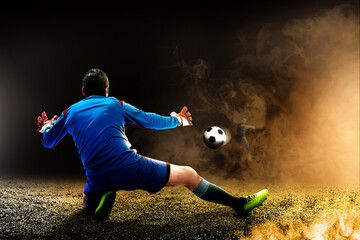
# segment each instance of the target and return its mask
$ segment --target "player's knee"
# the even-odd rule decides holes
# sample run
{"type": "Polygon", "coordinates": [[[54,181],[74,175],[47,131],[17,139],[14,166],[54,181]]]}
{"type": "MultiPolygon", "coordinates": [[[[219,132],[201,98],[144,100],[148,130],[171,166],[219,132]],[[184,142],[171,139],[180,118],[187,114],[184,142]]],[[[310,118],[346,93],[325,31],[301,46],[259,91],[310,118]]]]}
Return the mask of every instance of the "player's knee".
{"type": "Polygon", "coordinates": [[[196,176],[197,174],[197,172],[191,167],[187,166],[183,166],[182,169],[185,173],[186,175],[191,176],[196,176]]]}
{"type": "Polygon", "coordinates": [[[183,166],[182,168],[185,174],[188,181],[188,184],[191,185],[195,182],[197,182],[200,178],[201,180],[201,178],[195,170],[191,167],[187,166],[183,166]]]}

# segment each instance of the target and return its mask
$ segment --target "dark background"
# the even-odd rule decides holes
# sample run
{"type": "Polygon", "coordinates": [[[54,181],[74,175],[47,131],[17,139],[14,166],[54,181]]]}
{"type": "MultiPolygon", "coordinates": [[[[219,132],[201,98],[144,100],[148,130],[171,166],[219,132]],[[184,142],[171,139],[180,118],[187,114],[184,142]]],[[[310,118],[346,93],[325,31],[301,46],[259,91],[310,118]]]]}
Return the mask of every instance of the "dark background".
{"type": "MultiPolygon", "coordinates": [[[[183,96],[188,86],[183,80],[184,72],[176,66],[179,61],[193,61],[200,58],[205,59],[212,67],[211,74],[216,75],[238,56],[238,52],[234,51],[240,44],[236,34],[241,31],[254,36],[263,25],[269,22],[281,25],[294,18],[305,18],[319,11],[345,3],[355,3],[355,1],[335,0],[325,1],[272,1],[194,2],[176,1],[168,4],[152,3],[116,4],[79,4],[75,5],[55,4],[46,4],[2,5],[0,9],[0,109],[1,113],[0,126],[0,165],[2,174],[19,174],[23,175],[42,174],[79,174],[83,171],[70,135],[66,137],[55,149],[45,149],[41,144],[40,135],[36,130],[36,117],[45,109],[49,116],[58,114],[72,104],[82,99],[81,88],[81,81],[86,71],[92,68],[100,68],[106,72],[110,80],[110,95],[126,101],[141,109],[167,115],[172,111],[179,111],[187,102],[183,96]]],[[[130,141],[139,152],[146,155],[152,140],[142,140],[137,138],[141,131],[127,127],[127,133],[130,141]]],[[[194,122],[199,113],[194,112],[194,122]]],[[[153,135],[167,133],[152,132],[153,135]]]]}

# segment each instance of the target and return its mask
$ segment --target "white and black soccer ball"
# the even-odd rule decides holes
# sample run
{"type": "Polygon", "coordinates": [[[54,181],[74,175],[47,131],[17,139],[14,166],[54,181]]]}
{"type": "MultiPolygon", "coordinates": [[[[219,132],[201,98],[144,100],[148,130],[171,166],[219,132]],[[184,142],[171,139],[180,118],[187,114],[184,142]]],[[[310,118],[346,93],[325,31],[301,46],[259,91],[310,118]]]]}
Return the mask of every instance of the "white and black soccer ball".
{"type": "Polygon", "coordinates": [[[221,128],[216,126],[212,126],[205,131],[203,137],[204,143],[205,143],[207,147],[214,149],[218,148],[224,145],[224,144],[226,140],[226,136],[225,132],[221,128]]]}

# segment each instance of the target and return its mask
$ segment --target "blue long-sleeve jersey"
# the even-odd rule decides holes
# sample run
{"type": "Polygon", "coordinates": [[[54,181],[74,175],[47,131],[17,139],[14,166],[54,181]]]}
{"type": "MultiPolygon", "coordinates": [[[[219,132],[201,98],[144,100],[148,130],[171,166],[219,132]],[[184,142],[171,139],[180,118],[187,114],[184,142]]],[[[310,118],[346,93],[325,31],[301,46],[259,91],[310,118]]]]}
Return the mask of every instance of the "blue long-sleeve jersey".
{"type": "Polygon", "coordinates": [[[119,100],[114,97],[109,97],[93,95],[82,100],[72,105],[61,114],[53,126],[42,134],[42,142],[45,148],[53,148],[67,133],[72,136],[81,161],[88,176],[101,174],[115,170],[139,160],[140,156],[137,155],[136,150],[130,149],[131,145],[125,134],[125,122],[141,127],[152,129],[168,129],[178,127],[178,122],[177,118],[172,116],[166,117],[152,113],[144,112],[129,104],[119,100]]]}

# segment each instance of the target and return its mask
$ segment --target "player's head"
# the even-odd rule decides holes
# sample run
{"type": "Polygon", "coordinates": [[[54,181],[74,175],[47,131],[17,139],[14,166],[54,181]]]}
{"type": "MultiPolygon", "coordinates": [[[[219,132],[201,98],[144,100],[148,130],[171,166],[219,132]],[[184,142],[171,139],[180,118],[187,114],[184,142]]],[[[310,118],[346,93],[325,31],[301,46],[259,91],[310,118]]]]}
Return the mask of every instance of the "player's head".
{"type": "Polygon", "coordinates": [[[241,122],[245,124],[247,120],[246,117],[242,117],[241,122]]]}
{"type": "Polygon", "coordinates": [[[97,95],[106,96],[108,95],[109,87],[109,81],[107,75],[102,70],[98,69],[90,69],[85,75],[83,79],[82,84],[83,95],[86,97],[93,95],[97,95]]]}

